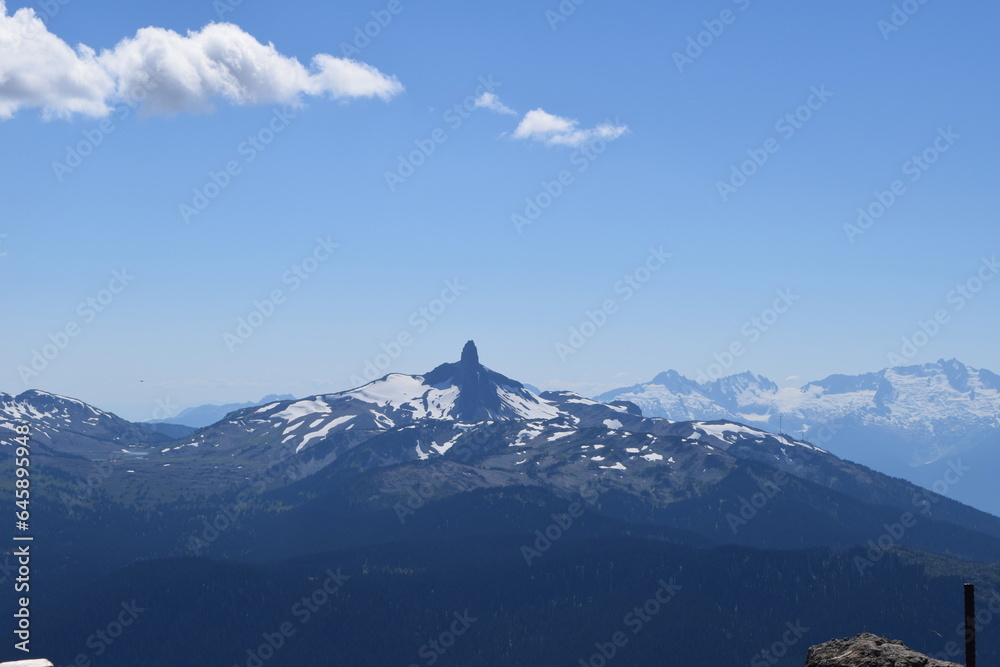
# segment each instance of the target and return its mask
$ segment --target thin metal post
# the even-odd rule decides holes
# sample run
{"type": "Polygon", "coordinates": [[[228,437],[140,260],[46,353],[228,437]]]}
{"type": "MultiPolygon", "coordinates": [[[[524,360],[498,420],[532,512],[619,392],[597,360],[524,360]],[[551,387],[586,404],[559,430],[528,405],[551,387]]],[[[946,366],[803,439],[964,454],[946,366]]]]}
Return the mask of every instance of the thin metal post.
{"type": "Polygon", "coordinates": [[[976,632],[975,593],[975,588],[974,584],[964,584],[965,602],[965,638],[966,660],[966,667],[976,667],[976,632]]]}

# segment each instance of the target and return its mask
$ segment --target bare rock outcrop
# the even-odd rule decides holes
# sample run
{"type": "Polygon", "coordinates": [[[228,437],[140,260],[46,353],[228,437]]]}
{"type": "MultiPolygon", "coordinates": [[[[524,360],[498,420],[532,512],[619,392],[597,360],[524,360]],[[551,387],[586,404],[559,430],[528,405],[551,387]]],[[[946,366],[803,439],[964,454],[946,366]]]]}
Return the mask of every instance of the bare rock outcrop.
{"type": "Polygon", "coordinates": [[[806,667],[962,667],[955,663],[937,660],[911,650],[900,641],[887,639],[870,633],[864,633],[851,638],[832,640],[810,648],[807,655],[806,667]]]}

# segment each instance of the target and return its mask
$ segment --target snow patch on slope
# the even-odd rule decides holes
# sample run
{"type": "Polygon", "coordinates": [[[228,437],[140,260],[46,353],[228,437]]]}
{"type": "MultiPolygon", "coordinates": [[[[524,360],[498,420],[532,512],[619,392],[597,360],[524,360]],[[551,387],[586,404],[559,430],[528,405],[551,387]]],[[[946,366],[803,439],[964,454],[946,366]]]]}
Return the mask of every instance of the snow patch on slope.
{"type": "Polygon", "coordinates": [[[331,413],[331,408],[327,403],[318,399],[306,399],[291,404],[284,410],[274,415],[273,418],[282,420],[293,421],[314,414],[331,413]]]}
{"type": "Polygon", "coordinates": [[[327,436],[331,430],[342,424],[354,419],[355,415],[350,415],[335,418],[318,430],[309,433],[305,435],[302,441],[296,448],[296,453],[303,449],[309,442],[317,439],[321,440],[327,436]]]}

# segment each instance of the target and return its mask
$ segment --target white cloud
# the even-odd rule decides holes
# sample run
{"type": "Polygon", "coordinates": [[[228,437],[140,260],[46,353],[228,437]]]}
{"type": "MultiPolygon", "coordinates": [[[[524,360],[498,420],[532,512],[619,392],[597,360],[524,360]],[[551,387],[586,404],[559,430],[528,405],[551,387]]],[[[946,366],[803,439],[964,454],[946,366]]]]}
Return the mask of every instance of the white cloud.
{"type": "Polygon", "coordinates": [[[385,101],[404,90],[399,81],[364,63],[325,54],[315,55],[308,69],[296,59],[280,54],[272,44],[264,45],[234,24],[214,23],[183,35],[161,28],[147,27],[100,54],[82,44],[74,49],[48,29],[31,8],[23,8],[8,17],[4,0],[0,0],[0,118],[10,118],[21,108],[41,108],[45,118],[70,116],[76,113],[97,117],[107,115],[114,103],[142,99],[141,110],[155,115],[210,111],[219,98],[238,105],[274,103],[299,104],[303,95],[337,98],[378,97],[385,101]]]}
{"type": "Polygon", "coordinates": [[[0,118],[10,118],[21,106],[41,107],[47,115],[69,115],[76,112],[98,117],[110,111],[105,101],[114,89],[114,80],[97,62],[93,50],[82,46],[75,51],[59,38],[50,33],[32,9],[20,9],[12,16],[7,16],[5,2],[0,0],[0,118]]]}
{"type": "Polygon", "coordinates": [[[628,132],[628,126],[605,123],[589,129],[580,129],[578,121],[550,114],[540,108],[527,112],[512,135],[516,139],[531,139],[550,145],[579,146],[599,137],[609,142],[628,132]]]}
{"type": "Polygon", "coordinates": [[[504,105],[496,94],[489,92],[484,92],[474,101],[474,107],[479,108],[484,108],[492,110],[499,113],[510,115],[517,115],[516,111],[504,105]]]}

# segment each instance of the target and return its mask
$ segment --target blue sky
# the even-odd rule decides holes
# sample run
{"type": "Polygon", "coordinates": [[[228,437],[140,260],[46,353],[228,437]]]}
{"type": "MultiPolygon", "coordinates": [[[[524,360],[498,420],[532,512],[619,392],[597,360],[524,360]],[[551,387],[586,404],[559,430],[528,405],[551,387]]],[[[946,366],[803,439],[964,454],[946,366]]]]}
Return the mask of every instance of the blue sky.
{"type": "Polygon", "coordinates": [[[349,388],[366,369],[419,373],[458,357],[463,342],[473,337],[487,366],[542,388],[572,388],[585,394],[642,381],[669,367],[693,377],[751,370],[790,383],[890,366],[891,354],[911,364],[954,356],[971,365],[1000,370],[995,338],[1000,288],[991,259],[997,251],[997,5],[985,2],[856,0],[823,4],[747,0],[660,4],[587,0],[556,22],[559,2],[354,2],[130,3],[109,0],[71,0],[65,4],[6,2],[0,40],[0,184],[0,273],[5,283],[0,392],[37,388],[78,397],[136,420],[163,416],[164,407],[251,400],[272,392],[306,395],[349,388]],[[218,70],[247,39],[261,43],[240,64],[259,59],[257,74],[209,80],[186,65],[200,57],[218,70]],[[126,98],[123,83],[154,71],[163,76],[142,102],[126,98]],[[392,17],[368,43],[354,40],[373,14],[392,17]],[[50,58],[57,40],[94,49],[50,58]],[[43,29],[25,32],[27,6],[45,21],[43,29]],[[261,324],[238,342],[240,317],[261,324]],[[399,166],[423,146],[412,174],[399,166]],[[877,213],[883,212],[858,227],[859,207],[877,213]],[[82,145],[89,154],[76,161],[67,152],[82,145]],[[480,108],[448,111],[476,98],[480,108]],[[925,152],[932,165],[911,162],[925,152]]]}

